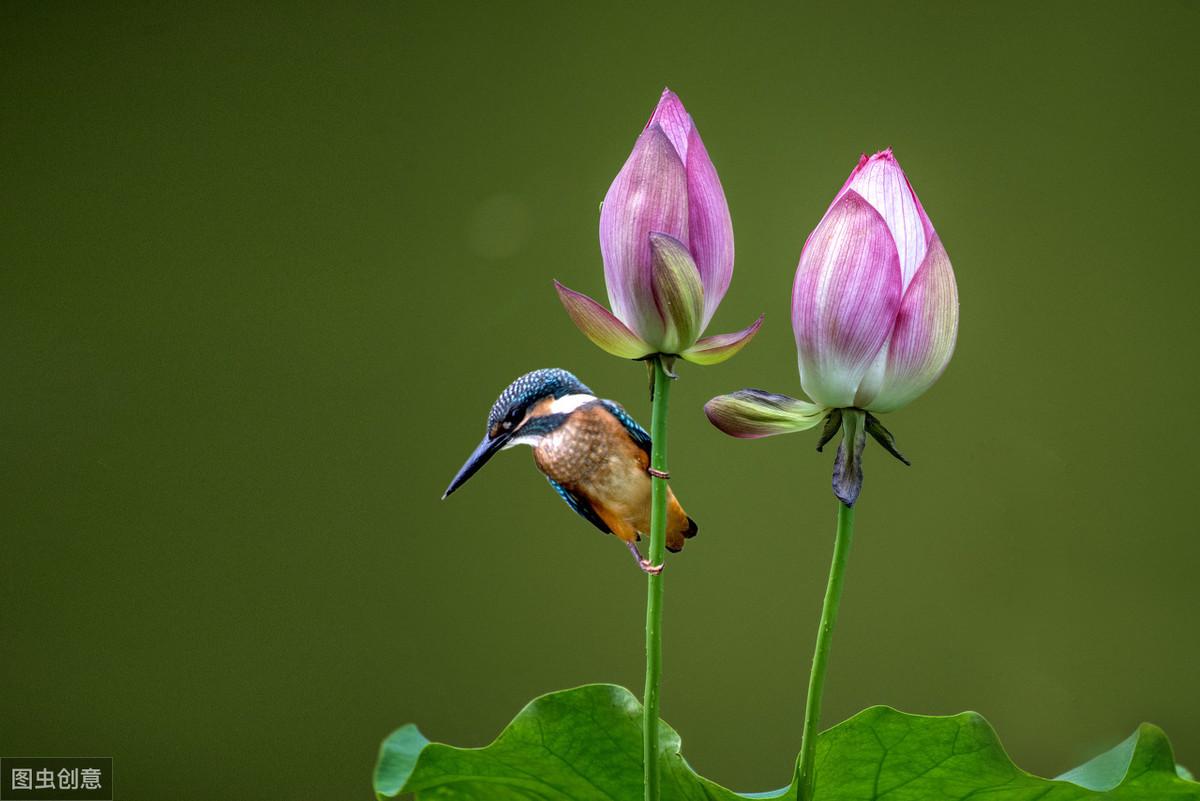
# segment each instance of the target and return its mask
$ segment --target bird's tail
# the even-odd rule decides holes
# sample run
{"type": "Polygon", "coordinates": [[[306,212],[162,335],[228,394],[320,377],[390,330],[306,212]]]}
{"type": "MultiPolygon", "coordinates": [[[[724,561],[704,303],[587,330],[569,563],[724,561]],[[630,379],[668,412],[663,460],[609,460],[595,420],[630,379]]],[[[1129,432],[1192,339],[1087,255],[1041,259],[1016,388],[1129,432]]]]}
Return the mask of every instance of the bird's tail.
{"type": "Polygon", "coordinates": [[[668,527],[666,548],[672,552],[678,552],[682,550],[686,540],[695,536],[699,530],[695,521],[688,517],[672,493],[668,500],[668,527]]]}

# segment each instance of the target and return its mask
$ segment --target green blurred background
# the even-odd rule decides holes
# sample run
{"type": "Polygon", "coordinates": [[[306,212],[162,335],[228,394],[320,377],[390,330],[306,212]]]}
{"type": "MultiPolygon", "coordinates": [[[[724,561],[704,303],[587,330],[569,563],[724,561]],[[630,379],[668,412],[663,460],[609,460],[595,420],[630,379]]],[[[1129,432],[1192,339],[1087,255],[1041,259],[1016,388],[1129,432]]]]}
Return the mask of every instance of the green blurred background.
{"type": "Polygon", "coordinates": [[[683,734],[686,756],[700,772],[740,790],[784,785],[798,750],[804,680],[832,542],[831,453],[814,454],[815,433],[748,443],[718,435],[699,412],[708,397],[748,385],[799,393],[787,303],[800,246],[861,152],[893,146],[953,257],[963,305],[958,353],[939,385],[887,422],[915,466],[906,469],[872,446],[826,704],[827,725],[877,702],[926,713],[983,712],[1022,767],[1051,776],[1122,739],[1143,719],[1166,727],[1184,764],[1200,765],[1196,416],[1200,6],[1166,1],[1145,3],[570,4],[12,4],[0,10],[2,527],[0,550],[0,754],[115,756],[119,798],[366,798],[379,739],[409,720],[438,741],[484,745],[531,696],[596,680],[641,688],[644,582],[622,546],[575,517],[548,489],[523,449],[504,454],[447,503],[438,496],[480,435],[490,402],[517,374],[563,365],[649,423],[643,368],[602,354],[576,331],[555,299],[551,278],[603,298],[597,207],[665,84],[678,91],[697,121],[727,190],[738,242],[735,281],[710,331],[734,330],[765,311],[767,326],[743,355],[715,369],[684,366],[673,396],[671,463],[675,488],[703,531],[668,568],[663,714],[683,734]]]}

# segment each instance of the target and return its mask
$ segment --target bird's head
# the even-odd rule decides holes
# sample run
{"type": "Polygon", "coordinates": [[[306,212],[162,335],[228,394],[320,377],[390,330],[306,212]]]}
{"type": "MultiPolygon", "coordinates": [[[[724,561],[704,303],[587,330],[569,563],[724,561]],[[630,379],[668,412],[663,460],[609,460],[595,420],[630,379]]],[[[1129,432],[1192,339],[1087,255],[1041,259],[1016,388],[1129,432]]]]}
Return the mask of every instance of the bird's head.
{"type": "Polygon", "coordinates": [[[524,441],[531,441],[551,418],[564,412],[551,409],[552,404],[544,403],[573,395],[592,396],[592,391],[568,371],[557,368],[534,370],[513,381],[500,395],[493,405],[488,416],[486,433],[483,439],[455,476],[442,497],[447,497],[467,481],[498,451],[524,441]]]}

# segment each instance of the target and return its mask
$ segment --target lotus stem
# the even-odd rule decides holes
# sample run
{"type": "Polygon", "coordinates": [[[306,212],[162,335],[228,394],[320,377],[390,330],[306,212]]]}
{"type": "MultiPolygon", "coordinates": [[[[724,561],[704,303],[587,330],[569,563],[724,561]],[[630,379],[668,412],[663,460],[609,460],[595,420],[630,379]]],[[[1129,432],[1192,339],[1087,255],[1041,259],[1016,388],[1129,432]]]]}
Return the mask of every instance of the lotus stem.
{"type": "MultiPolygon", "coordinates": [[[[645,801],[659,801],[660,791],[658,749],[659,713],[659,693],[661,677],[663,574],[648,575],[646,631],[646,675],[644,697],[643,745],[645,801]]],[[[669,391],[672,383],[660,357],[652,359],[653,383],[651,430],[652,444],[651,467],[655,472],[664,475],[668,473],[667,448],[667,426],[669,391]]],[[[652,565],[662,565],[665,554],[667,480],[652,474],[651,517],[650,543],[647,558],[652,565]]]]}
{"type": "Polygon", "coordinates": [[[823,689],[832,637],[836,621],[850,546],[853,534],[854,508],[843,504],[839,503],[834,551],[811,668],[804,718],[801,751],[796,770],[798,786],[798,801],[813,801],[815,780],[815,752],[823,689]]]}

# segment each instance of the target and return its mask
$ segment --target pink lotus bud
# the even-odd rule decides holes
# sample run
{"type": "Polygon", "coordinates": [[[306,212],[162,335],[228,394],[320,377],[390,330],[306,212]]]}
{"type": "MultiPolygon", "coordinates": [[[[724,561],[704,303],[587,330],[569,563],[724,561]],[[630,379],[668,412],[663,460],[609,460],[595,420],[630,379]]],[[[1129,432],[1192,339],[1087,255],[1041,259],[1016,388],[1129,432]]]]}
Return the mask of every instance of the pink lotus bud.
{"type": "Polygon", "coordinates": [[[605,351],[630,359],[661,353],[676,355],[697,363],[711,364],[723,361],[741,349],[757,331],[762,319],[741,332],[698,339],[720,304],[732,278],[734,249],[730,214],[718,176],[688,113],[676,95],[666,90],[630,155],[608,191],[600,213],[600,241],[611,313],[589,297],[557,285],[563,305],[583,332],[605,351]]]}
{"type": "Polygon", "coordinates": [[[948,257],[913,189],[889,149],[868,158],[863,157],[804,246],[793,287],[793,321],[803,388],[815,402],[828,408],[856,407],[882,413],[900,408],[927,390],[940,376],[952,354],[957,334],[958,308],[956,284],[948,257]]]}
{"type": "Polygon", "coordinates": [[[854,506],[862,484],[861,456],[868,434],[893,456],[908,464],[890,433],[872,413],[898,410],[928,389],[942,373],[954,350],[958,319],[957,288],[949,259],[920,203],[890,149],[861,160],[803,247],[793,287],[792,312],[802,386],[814,403],[750,388],[711,399],[704,409],[714,426],[733,437],[755,438],[810,429],[825,420],[818,451],[842,430],[833,476],[833,492],[845,505],[854,506]]]}

